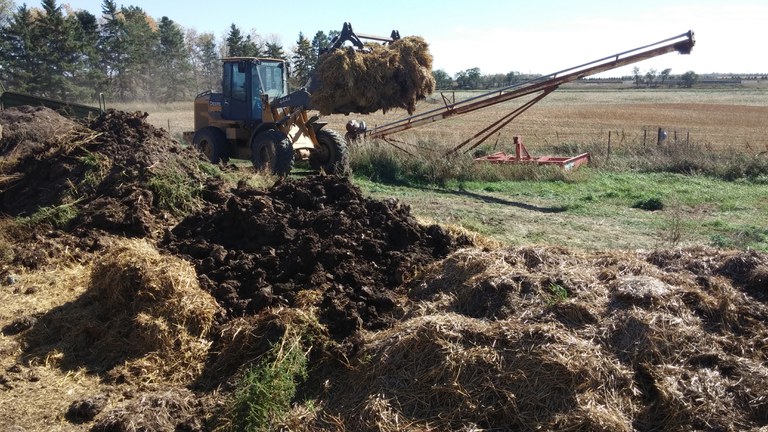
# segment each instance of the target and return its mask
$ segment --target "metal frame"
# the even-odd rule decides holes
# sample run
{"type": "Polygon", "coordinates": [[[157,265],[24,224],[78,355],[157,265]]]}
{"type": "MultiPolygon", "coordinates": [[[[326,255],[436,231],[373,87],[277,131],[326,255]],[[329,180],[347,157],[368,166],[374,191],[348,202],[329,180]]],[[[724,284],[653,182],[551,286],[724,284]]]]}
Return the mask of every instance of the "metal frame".
{"type": "Polygon", "coordinates": [[[675,51],[684,54],[689,54],[695,44],[693,31],[688,32],[656,42],[556,72],[531,80],[509,86],[457,102],[451,102],[443,95],[443,107],[400,119],[374,128],[363,133],[364,138],[385,138],[390,135],[413,128],[477,110],[522,97],[539,93],[535,98],[482,129],[472,137],[450,150],[448,154],[454,154],[475,140],[465,151],[472,150],[500,130],[525,111],[563,84],[589,76],[675,51]]]}
{"type": "Polygon", "coordinates": [[[501,152],[497,152],[481,157],[475,158],[475,161],[492,163],[496,164],[517,163],[532,163],[540,165],[555,165],[567,170],[574,169],[581,165],[589,162],[591,157],[589,153],[585,153],[572,157],[556,157],[552,156],[536,157],[531,156],[522,142],[522,138],[514,135],[513,140],[515,147],[515,152],[514,156],[501,152]]]}

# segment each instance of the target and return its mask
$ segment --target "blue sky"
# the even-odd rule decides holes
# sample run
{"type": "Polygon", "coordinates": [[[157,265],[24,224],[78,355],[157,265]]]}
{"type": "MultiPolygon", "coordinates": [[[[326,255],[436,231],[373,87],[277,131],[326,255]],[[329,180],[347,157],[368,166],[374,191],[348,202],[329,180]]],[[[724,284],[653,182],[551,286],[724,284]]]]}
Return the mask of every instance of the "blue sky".
{"type": "MultiPolygon", "coordinates": [[[[672,68],[672,74],[693,70],[698,73],[717,72],[768,73],[768,57],[765,46],[768,39],[768,0],[712,1],[708,0],[580,1],[545,0],[521,2],[516,1],[466,0],[415,1],[389,0],[368,2],[327,0],[272,2],[237,0],[220,1],[202,0],[171,1],[143,0],[117,1],[117,5],[137,5],[156,18],[167,16],[182,25],[223,37],[232,22],[245,31],[253,30],[266,37],[277,37],[287,49],[293,46],[300,31],[311,38],[317,30],[339,29],[346,20],[360,33],[387,35],[395,28],[403,35],[420,35],[430,43],[435,69],[443,69],[452,74],[473,67],[479,67],[483,73],[503,73],[511,71],[549,73],[693,30],[698,43],[689,57],[672,53],[636,64],[642,70],[672,68]]],[[[63,4],[100,15],[101,0],[59,0],[63,4]]],[[[630,74],[630,66],[606,75],[630,74]]],[[[40,6],[37,1],[29,1],[28,6],[40,6]]]]}

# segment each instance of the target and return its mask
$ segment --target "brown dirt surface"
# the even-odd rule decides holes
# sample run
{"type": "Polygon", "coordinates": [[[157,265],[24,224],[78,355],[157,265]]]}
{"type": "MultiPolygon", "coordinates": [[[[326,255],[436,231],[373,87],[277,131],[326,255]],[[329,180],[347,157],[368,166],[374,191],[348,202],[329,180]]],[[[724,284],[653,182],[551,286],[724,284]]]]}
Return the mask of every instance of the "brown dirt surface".
{"type": "Polygon", "coordinates": [[[75,206],[78,215],[69,228],[86,230],[97,229],[115,233],[137,236],[151,236],[161,230],[168,212],[162,206],[157,193],[149,187],[150,180],[170,171],[181,173],[188,182],[202,182],[202,176],[198,166],[200,156],[191,149],[184,148],[165,131],[154,127],[145,122],[146,114],[109,110],[97,118],[86,128],[62,117],[52,110],[22,108],[5,110],[0,120],[6,131],[11,130],[11,137],[23,135],[24,139],[3,138],[3,144],[19,159],[16,163],[4,165],[0,173],[5,181],[0,184],[0,213],[12,216],[30,216],[48,207],[75,206]]]}
{"type": "Polygon", "coordinates": [[[169,250],[182,255],[195,264],[203,287],[212,292],[230,317],[253,314],[272,306],[294,306],[298,292],[305,290],[322,291],[320,319],[327,323],[332,335],[343,338],[362,328],[379,330],[394,323],[400,302],[394,289],[413,276],[415,270],[446,255],[467,239],[454,240],[448,232],[436,225],[425,227],[417,223],[406,207],[393,200],[381,202],[368,199],[346,178],[327,176],[279,183],[267,192],[246,188],[237,188],[226,198],[215,200],[223,203],[186,218],[174,228],[164,243],[169,250]]]}

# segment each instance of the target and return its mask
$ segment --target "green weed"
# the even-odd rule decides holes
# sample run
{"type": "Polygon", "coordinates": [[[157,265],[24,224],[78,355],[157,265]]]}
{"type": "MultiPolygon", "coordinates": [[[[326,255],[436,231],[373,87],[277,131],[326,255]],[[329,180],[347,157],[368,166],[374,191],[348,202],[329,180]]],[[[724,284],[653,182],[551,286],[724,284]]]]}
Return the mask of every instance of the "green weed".
{"type": "Polygon", "coordinates": [[[665,207],[661,199],[657,197],[651,197],[649,198],[641,199],[635,202],[632,206],[634,208],[640,209],[648,211],[656,211],[661,210],[665,207]]]}
{"type": "Polygon", "coordinates": [[[77,216],[77,209],[75,205],[76,203],[61,204],[63,205],[45,207],[38,209],[38,211],[26,218],[22,219],[22,222],[31,225],[48,224],[56,228],[63,228],[77,216]]]}
{"type": "Polygon", "coordinates": [[[556,304],[564,301],[568,299],[568,293],[566,288],[559,284],[555,283],[551,283],[548,287],[550,294],[548,301],[548,305],[556,304]]]}
{"type": "Polygon", "coordinates": [[[244,374],[234,395],[234,405],[232,423],[232,430],[239,431],[265,431],[275,429],[275,424],[281,421],[289,411],[291,402],[295,396],[297,385],[307,378],[307,353],[303,350],[301,336],[296,334],[290,335],[287,331],[285,336],[260,361],[244,374]]]}
{"type": "Polygon", "coordinates": [[[202,189],[201,185],[188,176],[179,171],[173,170],[167,170],[153,175],[147,182],[147,188],[153,192],[155,201],[154,203],[157,207],[168,211],[177,216],[185,216],[199,207],[200,197],[202,189]]]}

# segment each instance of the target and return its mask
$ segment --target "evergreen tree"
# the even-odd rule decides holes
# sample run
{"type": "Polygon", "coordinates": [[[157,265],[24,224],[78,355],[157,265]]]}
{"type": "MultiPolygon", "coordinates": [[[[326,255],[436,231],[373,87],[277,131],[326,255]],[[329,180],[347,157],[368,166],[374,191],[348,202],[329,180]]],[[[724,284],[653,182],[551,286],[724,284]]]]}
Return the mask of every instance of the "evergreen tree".
{"type": "Polygon", "coordinates": [[[265,52],[264,54],[266,57],[278,59],[285,59],[286,57],[285,53],[281,44],[276,40],[266,42],[265,47],[265,52]]]}
{"type": "Polygon", "coordinates": [[[100,31],[97,19],[94,15],[87,11],[80,10],[75,13],[75,17],[78,22],[75,39],[78,44],[78,48],[80,55],[79,63],[82,69],[79,73],[75,83],[78,87],[83,96],[78,96],[78,99],[87,98],[94,100],[98,98],[98,94],[101,90],[101,85],[105,79],[105,75],[101,67],[101,58],[98,50],[98,46],[100,38],[100,31]]]}
{"type": "Polygon", "coordinates": [[[183,99],[188,93],[191,81],[192,70],[182,31],[174,22],[167,17],[162,17],[158,26],[159,43],[157,53],[156,61],[158,68],[158,82],[162,98],[166,102],[183,99]]]}
{"type": "Polygon", "coordinates": [[[39,45],[33,38],[32,30],[33,20],[31,12],[25,5],[21,5],[11,16],[7,25],[0,27],[0,77],[8,89],[19,92],[28,92],[30,86],[37,87],[36,80],[40,77],[35,73],[38,64],[36,50],[39,45]]]}
{"type": "Polygon", "coordinates": [[[75,89],[74,78],[76,73],[80,71],[78,45],[76,41],[76,28],[78,21],[71,17],[65,17],[60,6],[56,4],[56,0],[42,0],[43,13],[37,20],[33,21],[32,31],[33,39],[41,42],[39,49],[39,63],[37,71],[41,78],[29,89],[30,92],[41,95],[65,100],[75,89]]]}
{"type": "Polygon", "coordinates": [[[230,30],[226,38],[227,55],[231,57],[259,57],[265,55],[261,45],[258,41],[258,38],[253,37],[250,35],[244,36],[238,27],[234,23],[230,25],[230,30]]]}
{"type": "Polygon", "coordinates": [[[326,51],[330,47],[331,43],[331,37],[327,35],[322,31],[318,31],[313,38],[311,43],[313,51],[313,54],[311,60],[312,67],[314,68],[320,55],[326,51]]]}
{"type": "Polygon", "coordinates": [[[152,100],[157,96],[158,90],[152,76],[155,68],[155,59],[154,52],[158,43],[158,36],[152,27],[155,23],[141,8],[134,6],[120,9],[125,18],[125,33],[126,65],[124,70],[125,78],[122,83],[129,85],[125,92],[131,99],[152,100]]]}
{"type": "Polygon", "coordinates": [[[102,13],[103,23],[101,27],[98,48],[101,61],[101,71],[105,78],[99,89],[106,92],[111,97],[115,97],[121,100],[126,100],[129,85],[124,82],[127,57],[125,20],[122,14],[113,0],[104,0],[102,7],[102,13]]]}
{"type": "Polygon", "coordinates": [[[245,39],[243,46],[243,55],[247,57],[260,57],[264,55],[264,51],[262,47],[257,38],[248,35],[245,39]]]}
{"type": "Polygon", "coordinates": [[[245,56],[245,39],[242,34],[239,28],[234,24],[231,24],[229,32],[226,38],[226,44],[228,56],[232,57],[236,57],[245,56]]]}
{"type": "Polygon", "coordinates": [[[308,81],[314,66],[312,63],[314,52],[310,41],[300,32],[291,59],[293,74],[291,81],[292,86],[297,87],[297,88],[305,85],[308,81]]]}

